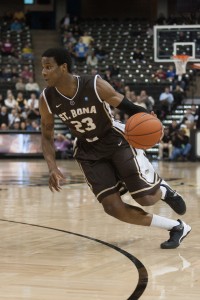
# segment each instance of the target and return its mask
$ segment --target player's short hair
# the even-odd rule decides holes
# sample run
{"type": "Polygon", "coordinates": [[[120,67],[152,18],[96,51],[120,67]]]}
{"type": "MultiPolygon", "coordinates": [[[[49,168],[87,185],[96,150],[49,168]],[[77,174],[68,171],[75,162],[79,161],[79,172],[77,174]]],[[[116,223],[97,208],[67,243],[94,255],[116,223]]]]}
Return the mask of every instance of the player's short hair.
{"type": "Polygon", "coordinates": [[[72,73],[72,60],[70,55],[68,51],[64,48],[48,48],[42,55],[42,57],[53,57],[55,60],[58,66],[62,65],[62,64],[66,63],[68,67],[68,72],[71,73],[72,73]]]}

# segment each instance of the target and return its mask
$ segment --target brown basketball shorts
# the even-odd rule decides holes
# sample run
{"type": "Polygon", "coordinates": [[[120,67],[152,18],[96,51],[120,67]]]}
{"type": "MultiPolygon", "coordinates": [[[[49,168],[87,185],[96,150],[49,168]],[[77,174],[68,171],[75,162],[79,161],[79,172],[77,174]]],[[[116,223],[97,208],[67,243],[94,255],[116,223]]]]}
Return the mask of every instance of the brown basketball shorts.
{"type": "Polygon", "coordinates": [[[79,153],[77,160],[81,169],[85,176],[87,182],[92,191],[100,202],[101,202],[104,197],[122,190],[122,184],[125,184],[126,188],[134,199],[136,198],[153,193],[159,188],[161,179],[146,156],[144,151],[133,148],[128,144],[124,138],[120,135],[118,139],[114,138],[113,145],[110,141],[106,156],[106,145],[105,140],[102,145],[100,141],[92,146],[92,151],[90,145],[87,152],[88,158],[80,159],[81,154],[79,153]]]}

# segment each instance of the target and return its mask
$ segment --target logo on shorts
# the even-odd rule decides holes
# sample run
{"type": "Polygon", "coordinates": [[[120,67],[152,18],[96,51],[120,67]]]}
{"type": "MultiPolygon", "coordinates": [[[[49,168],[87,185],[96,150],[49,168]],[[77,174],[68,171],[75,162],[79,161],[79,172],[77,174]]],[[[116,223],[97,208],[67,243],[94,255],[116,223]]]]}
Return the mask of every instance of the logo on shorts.
{"type": "Polygon", "coordinates": [[[122,139],[120,143],[118,143],[118,146],[121,146],[122,142],[122,139]]]}

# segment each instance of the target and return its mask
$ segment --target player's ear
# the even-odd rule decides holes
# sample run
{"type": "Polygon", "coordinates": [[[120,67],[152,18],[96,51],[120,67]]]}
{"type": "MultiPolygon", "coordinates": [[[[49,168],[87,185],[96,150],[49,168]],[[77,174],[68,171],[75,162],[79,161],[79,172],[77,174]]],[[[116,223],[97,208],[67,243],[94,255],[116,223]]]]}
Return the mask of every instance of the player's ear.
{"type": "Polygon", "coordinates": [[[62,66],[63,73],[64,72],[66,72],[67,71],[68,73],[68,67],[66,63],[65,62],[62,66]]]}

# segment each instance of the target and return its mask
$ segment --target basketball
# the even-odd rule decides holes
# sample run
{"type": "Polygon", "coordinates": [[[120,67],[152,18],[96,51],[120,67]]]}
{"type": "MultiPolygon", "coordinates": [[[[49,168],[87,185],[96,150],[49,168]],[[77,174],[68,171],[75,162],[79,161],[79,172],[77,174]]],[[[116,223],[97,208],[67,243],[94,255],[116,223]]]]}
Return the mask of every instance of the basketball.
{"type": "Polygon", "coordinates": [[[160,120],[156,117],[150,114],[143,112],[134,115],[129,118],[126,123],[125,128],[125,137],[128,142],[132,147],[145,150],[146,149],[148,149],[152,147],[159,142],[162,136],[163,132],[163,126],[160,120]]]}

